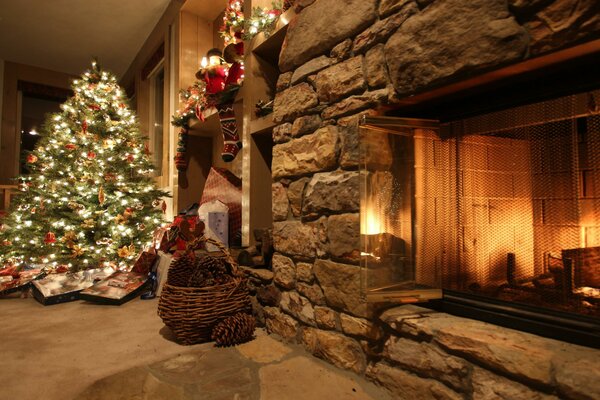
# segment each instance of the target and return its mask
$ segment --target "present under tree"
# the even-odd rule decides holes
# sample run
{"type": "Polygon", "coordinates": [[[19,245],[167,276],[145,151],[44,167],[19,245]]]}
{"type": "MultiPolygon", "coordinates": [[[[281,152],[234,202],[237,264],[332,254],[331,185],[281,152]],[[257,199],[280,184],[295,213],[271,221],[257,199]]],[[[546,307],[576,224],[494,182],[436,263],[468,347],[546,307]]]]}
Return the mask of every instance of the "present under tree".
{"type": "Polygon", "coordinates": [[[19,177],[21,194],[15,197],[8,215],[3,219],[0,234],[0,263],[33,264],[43,263],[52,266],[68,266],[71,270],[93,268],[109,264],[123,267],[132,264],[142,248],[151,242],[153,232],[163,222],[162,197],[168,195],[157,188],[151,175],[153,170],[145,138],[141,133],[134,114],[128,107],[124,91],[118,85],[115,76],[103,70],[94,61],[91,68],[72,84],[73,96],[61,105],[61,112],[49,116],[36,149],[25,157],[29,173],[19,177]]]}

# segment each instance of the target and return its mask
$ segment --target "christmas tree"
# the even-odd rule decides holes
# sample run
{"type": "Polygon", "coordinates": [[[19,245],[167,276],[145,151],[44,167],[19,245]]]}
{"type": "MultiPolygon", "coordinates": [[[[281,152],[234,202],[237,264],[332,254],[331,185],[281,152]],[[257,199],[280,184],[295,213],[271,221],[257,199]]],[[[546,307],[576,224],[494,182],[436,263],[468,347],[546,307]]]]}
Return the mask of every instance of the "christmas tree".
{"type": "Polygon", "coordinates": [[[132,264],[137,254],[151,241],[153,232],[162,222],[161,198],[168,194],[157,189],[150,174],[153,170],[145,140],[140,131],[135,117],[126,104],[125,94],[112,74],[101,70],[95,61],[92,68],[72,83],[73,96],[61,105],[62,112],[48,116],[36,149],[26,157],[29,174],[19,177],[21,194],[15,196],[8,215],[1,221],[0,240],[0,263],[64,265],[72,270],[92,268],[110,264],[122,267],[132,264]]]}

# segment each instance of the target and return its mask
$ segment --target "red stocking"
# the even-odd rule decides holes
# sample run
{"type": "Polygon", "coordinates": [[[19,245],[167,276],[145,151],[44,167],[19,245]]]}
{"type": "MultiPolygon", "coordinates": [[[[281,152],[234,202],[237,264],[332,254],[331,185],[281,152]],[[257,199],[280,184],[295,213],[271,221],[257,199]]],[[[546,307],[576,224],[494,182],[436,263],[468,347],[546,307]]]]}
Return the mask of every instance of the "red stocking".
{"type": "Polygon", "coordinates": [[[237,132],[237,125],[233,108],[233,103],[227,103],[223,104],[218,104],[217,107],[219,113],[219,117],[222,130],[223,140],[224,144],[222,154],[222,159],[226,162],[231,162],[236,156],[239,151],[242,147],[242,143],[237,132]]]}

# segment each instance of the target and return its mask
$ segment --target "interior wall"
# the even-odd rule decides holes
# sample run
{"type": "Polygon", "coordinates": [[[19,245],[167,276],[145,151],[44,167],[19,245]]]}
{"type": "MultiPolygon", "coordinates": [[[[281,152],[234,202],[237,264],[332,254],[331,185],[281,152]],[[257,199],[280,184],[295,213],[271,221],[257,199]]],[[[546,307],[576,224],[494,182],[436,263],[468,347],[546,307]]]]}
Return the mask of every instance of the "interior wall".
{"type": "MultiPolygon", "coordinates": [[[[0,94],[3,93],[4,84],[4,60],[0,58],[0,94]]],[[[2,121],[3,96],[1,94],[0,97],[0,121],[2,121]]],[[[1,133],[0,136],[0,146],[1,148],[2,140],[1,133]]]]}
{"type": "Polygon", "coordinates": [[[10,184],[15,183],[11,180],[18,175],[19,167],[20,141],[20,135],[18,131],[19,123],[19,106],[18,81],[25,81],[59,88],[70,89],[70,81],[74,76],[64,73],[12,62],[6,60],[3,64],[4,71],[2,87],[3,91],[0,139],[0,184],[10,184]]]}

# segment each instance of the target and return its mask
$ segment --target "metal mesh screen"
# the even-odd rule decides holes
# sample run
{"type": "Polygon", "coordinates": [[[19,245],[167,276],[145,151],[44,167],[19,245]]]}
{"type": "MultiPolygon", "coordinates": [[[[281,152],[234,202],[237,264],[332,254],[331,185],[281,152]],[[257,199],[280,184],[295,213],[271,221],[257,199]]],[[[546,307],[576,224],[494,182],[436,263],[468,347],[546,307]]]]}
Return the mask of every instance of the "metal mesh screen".
{"type": "Polygon", "coordinates": [[[443,267],[443,282],[445,288],[549,308],[600,317],[600,119],[596,102],[600,97],[597,92],[553,100],[455,122],[451,127],[456,139],[439,140],[439,146],[456,149],[456,200],[454,209],[456,233],[455,241],[446,245],[457,249],[443,267]]]}

